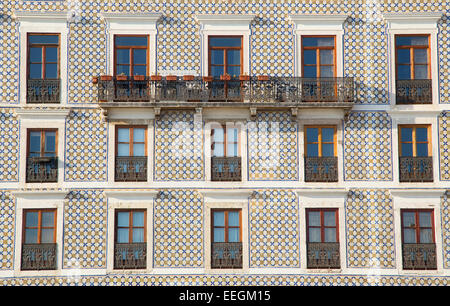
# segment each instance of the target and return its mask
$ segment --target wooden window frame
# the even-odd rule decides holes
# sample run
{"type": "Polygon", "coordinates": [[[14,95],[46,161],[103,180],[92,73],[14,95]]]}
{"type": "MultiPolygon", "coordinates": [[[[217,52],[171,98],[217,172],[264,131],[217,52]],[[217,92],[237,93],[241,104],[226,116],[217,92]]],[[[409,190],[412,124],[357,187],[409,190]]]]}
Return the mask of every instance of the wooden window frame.
{"type": "Polygon", "coordinates": [[[27,35],[27,79],[30,79],[30,64],[31,66],[30,57],[30,48],[42,48],[41,52],[42,56],[42,62],[38,63],[32,63],[35,64],[39,64],[42,66],[41,75],[41,79],[54,80],[56,79],[45,78],[46,67],[45,69],[46,64],[57,64],[57,76],[56,80],[60,78],[60,47],[61,37],[60,33],[40,33],[28,32],[27,35]],[[36,44],[38,43],[30,44],[30,36],[58,36],[58,44],[36,44]],[[57,55],[58,57],[57,62],[46,62],[45,58],[46,56],[46,47],[57,47],[57,55]]]}
{"type": "MultiPolygon", "coordinates": [[[[395,54],[395,72],[396,80],[398,80],[398,65],[406,66],[406,65],[410,66],[410,80],[415,80],[414,67],[415,66],[414,59],[414,49],[427,49],[427,62],[426,66],[427,66],[428,79],[432,79],[431,70],[431,50],[430,43],[431,43],[430,39],[431,35],[429,34],[394,34],[395,54]],[[427,37],[427,45],[413,45],[397,46],[397,37],[427,37]],[[399,64],[398,62],[397,49],[410,49],[410,64],[399,64]]],[[[423,64],[417,64],[420,65],[425,65],[423,64]]]]}
{"type": "Polygon", "coordinates": [[[326,243],[324,242],[325,234],[325,229],[328,228],[335,228],[336,230],[336,242],[334,243],[339,243],[339,212],[338,208],[307,208],[305,212],[306,216],[306,242],[309,243],[309,232],[310,228],[320,228],[321,234],[321,243],[326,243]],[[324,212],[334,212],[335,216],[335,226],[325,226],[324,223],[324,212]],[[312,212],[319,212],[320,214],[320,226],[310,226],[309,223],[309,213],[312,212]]]}
{"type": "Polygon", "coordinates": [[[148,130],[147,126],[143,125],[116,125],[115,128],[115,154],[117,157],[118,149],[118,145],[121,144],[128,144],[129,148],[129,154],[128,156],[132,157],[134,153],[133,150],[133,145],[131,144],[144,144],[145,151],[144,156],[148,156],[147,139],[148,134],[148,130]],[[134,142],[133,139],[133,135],[134,135],[133,131],[135,128],[140,129],[144,129],[145,131],[144,137],[144,142],[134,142]],[[129,137],[130,141],[128,142],[119,142],[118,139],[118,130],[122,128],[123,129],[129,129],[129,137]]]}
{"type": "Polygon", "coordinates": [[[44,157],[46,153],[54,153],[54,157],[58,157],[58,129],[52,128],[44,129],[31,128],[27,129],[27,157],[31,156],[30,155],[30,136],[31,132],[41,132],[41,146],[40,157],[44,157]],[[45,150],[45,132],[55,132],[55,151],[53,152],[46,152],[45,150]]]}
{"type": "Polygon", "coordinates": [[[242,243],[242,209],[233,208],[227,209],[223,208],[220,208],[216,209],[211,209],[211,242],[215,244],[214,237],[214,232],[215,228],[224,228],[224,243],[228,243],[229,242],[228,231],[230,228],[239,228],[239,242],[242,243]],[[235,226],[229,226],[228,223],[228,212],[239,212],[239,227],[235,226]],[[214,221],[214,214],[217,212],[224,212],[224,226],[215,226],[214,221]]]}
{"type": "Polygon", "coordinates": [[[26,238],[26,229],[36,229],[38,230],[37,237],[37,244],[41,244],[41,241],[42,229],[53,229],[53,242],[51,243],[56,243],[57,219],[56,209],[52,208],[46,208],[44,209],[24,209],[23,212],[23,226],[22,230],[23,244],[25,244],[26,238]],[[37,212],[38,214],[38,226],[36,227],[27,227],[26,224],[27,213],[31,213],[29,212],[37,212]],[[53,221],[53,227],[43,227],[42,224],[42,213],[44,212],[52,212],[54,220],[53,221]]]}
{"type": "Polygon", "coordinates": [[[329,144],[332,142],[323,142],[322,139],[322,128],[333,128],[334,130],[333,137],[333,141],[334,147],[333,145],[334,155],[332,156],[336,157],[337,155],[337,127],[334,125],[305,125],[304,128],[304,148],[305,152],[304,153],[306,157],[313,157],[308,155],[307,149],[307,145],[310,144],[318,144],[318,156],[316,157],[322,157],[322,145],[325,144],[329,144]],[[318,138],[317,142],[308,142],[307,137],[308,129],[310,128],[317,128],[318,130],[318,138]]]}
{"type": "Polygon", "coordinates": [[[139,229],[143,228],[143,238],[144,238],[142,243],[146,243],[147,241],[147,213],[146,209],[115,209],[115,213],[114,214],[115,218],[114,227],[114,242],[118,244],[117,240],[118,236],[117,233],[119,228],[118,223],[118,213],[123,212],[129,212],[129,226],[127,227],[119,227],[122,228],[127,228],[129,232],[128,240],[128,244],[134,243],[133,240],[133,229],[139,229]],[[142,227],[138,226],[133,226],[133,215],[137,212],[142,212],[144,216],[144,224],[142,227]]]}
{"type": "Polygon", "coordinates": [[[213,155],[215,143],[216,144],[217,143],[223,144],[224,150],[223,154],[224,153],[223,157],[231,157],[233,156],[228,156],[228,149],[227,151],[228,144],[237,144],[237,157],[241,156],[240,147],[241,142],[241,138],[240,127],[235,125],[229,126],[225,125],[227,124],[222,124],[221,127],[224,132],[224,141],[222,142],[218,142],[214,141],[214,130],[220,128],[218,127],[212,127],[211,130],[211,152],[213,155]],[[237,129],[238,133],[238,137],[237,142],[229,142],[228,139],[228,129],[237,129]]]}
{"type": "Polygon", "coordinates": [[[117,76],[117,65],[124,66],[129,66],[129,77],[134,77],[134,70],[133,66],[135,65],[142,66],[146,66],[146,75],[149,76],[149,66],[150,64],[149,59],[150,39],[150,35],[146,34],[135,34],[137,35],[129,34],[115,34],[113,38],[113,42],[114,50],[113,54],[114,58],[114,66],[113,68],[114,72],[114,76],[117,76]],[[144,46],[116,46],[116,37],[147,37],[147,46],[143,47],[144,46]],[[133,51],[135,49],[146,49],[146,65],[140,64],[134,64],[133,51]],[[117,49],[125,49],[129,50],[130,59],[129,64],[117,64],[117,49]]]}
{"type": "Polygon", "coordinates": [[[208,75],[212,76],[211,75],[211,67],[214,66],[223,66],[224,68],[224,75],[228,74],[227,73],[227,67],[230,66],[240,66],[240,75],[242,75],[243,71],[243,35],[208,35],[208,75]],[[210,43],[210,39],[213,38],[218,38],[216,37],[225,38],[240,38],[241,40],[241,46],[239,47],[212,47],[210,43]],[[227,54],[228,50],[240,50],[240,65],[228,65],[227,60],[227,54]],[[213,50],[223,50],[224,52],[224,58],[223,65],[213,65],[211,62],[211,51],[213,50]]]}
{"type": "Polygon", "coordinates": [[[336,35],[301,35],[301,62],[302,60],[301,67],[301,74],[304,78],[304,66],[315,66],[317,70],[317,74],[316,78],[320,78],[320,65],[321,67],[320,60],[320,50],[333,50],[333,64],[325,64],[321,66],[333,66],[333,77],[337,76],[336,41],[336,35]],[[319,37],[334,38],[334,43],[333,47],[327,46],[304,46],[303,42],[303,38],[320,38],[319,37]],[[305,60],[304,51],[306,50],[316,50],[316,64],[305,64],[305,60]]]}
{"type": "Polygon", "coordinates": [[[400,124],[402,125],[398,125],[398,130],[399,152],[399,156],[402,157],[402,144],[405,143],[412,143],[413,153],[412,157],[417,157],[417,146],[416,148],[417,143],[427,143],[428,145],[428,157],[432,156],[431,129],[431,125],[429,124],[413,124],[415,125],[407,124],[400,124]],[[427,142],[417,142],[416,137],[416,128],[426,128],[427,130],[427,142]],[[410,142],[402,142],[402,129],[404,128],[412,128],[412,141],[410,142]]]}
{"type": "Polygon", "coordinates": [[[434,209],[425,209],[427,208],[422,209],[418,208],[420,209],[401,209],[401,214],[400,212],[401,220],[401,233],[402,245],[404,242],[404,229],[413,229],[415,230],[416,240],[416,244],[421,244],[420,237],[420,230],[423,229],[431,229],[432,231],[432,243],[436,243],[435,236],[434,209]],[[404,217],[403,213],[406,212],[411,212],[415,213],[415,220],[417,224],[416,223],[414,227],[404,227],[404,217]],[[431,220],[431,227],[420,227],[419,214],[422,212],[428,212],[432,214],[430,216],[431,220]]]}

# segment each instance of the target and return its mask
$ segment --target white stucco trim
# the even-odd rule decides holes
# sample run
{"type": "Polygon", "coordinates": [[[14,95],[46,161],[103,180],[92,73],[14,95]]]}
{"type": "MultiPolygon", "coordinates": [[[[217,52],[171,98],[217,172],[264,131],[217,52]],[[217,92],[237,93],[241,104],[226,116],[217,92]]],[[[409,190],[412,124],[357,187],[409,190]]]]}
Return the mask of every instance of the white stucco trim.
{"type": "MultiPolygon", "coordinates": [[[[19,23],[19,31],[20,35],[19,48],[20,52],[19,59],[19,104],[26,105],[27,85],[27,33],[53,33],[60,35],[59,49],[60,47],[59,62],[60,67],[59,76],[61,81],[60,86],[60,102],[56,105],[64,105],[68,103],[68,37],[69,29],[68,20],[69,18],[67,12],[59,12],[15,11],[14,16],[19,23]]],[[[32,104],[36,106],[43,104],[32,104]]]]}
{"type": "Polygon", "coordinates": [[[163,14],[159,13],[104,13],[100,13],[106,22],[108,36],[107,39],[107,75],[113,75],[114,71],[114,35],[123,34],[148,35],[149,37],[148,45],[149,51],[149,61],[148,66],[149,75],[156,74],[157,70],[156,64],[157,42],[156,35],[157,37],[157,23],[163,14]]]}
{"type": "Polygon", "coordinates": [[[251,59],[250,46],[250,36],[251,34],[250,25],[256,15],[221,14],[199,14],[194,16],[200,24],[201,50],[201,73],[204,77],[208,75],[208,36],[215,35],[243,35],[243,43],[242,47],[243,51],[243,61],[242,65],[243,69],[243,74],[251,74],[250,59],[251,59]]]}
{"type": "Polygon", "coordinates": [[[147,258],[146,269],[120,270],[122,272],[137,274],[142,273],[147,273],[152,270],[153,254],[152,248],[153,244],[152,230],[153,218],[154,200],[157,196],[158,192],[157,190],[141,190],[119,189],[114,190],[106,190],[105,194],[107,198],[107,250],[106,273],[116,273],[119,271],[114,269],[114,251],[115,231],[114,227],[115,223],[115,209],[146,209],[146,228],[147,258]]]}
{"type": "Polygon", "coordinates": [[[15,223],[14,258],[14,277],[37,276],[68,275],[62,269],[63,264],[62,260],[63,248],[63,238],[64,226],[63,222],[64,218],[64,205],[65,197],[69,191],[65,190],[47,190],[37,189],[35,190],[23,190],[11,191],[11,193],[16,199],[15,223]],[[57,246],[56,261],[56,270],[40,271],[21,271],[21,258],[23,235],[23,212],[27,209],[56,209],[56,242],[57,246]]]}
{"type": "Polygon", "coordinates": [[[295,42],[294,47],[295,56],[294,57],[294,75],[302,77],[301,73],[302,69],[301,65],[302,61],[301,55],[302,45],[302,35],[334,35],[336,38],[336,43],[335,47],[336,53],[336,77],[343,77],[343,37],[344,31],[343,24],[349,15],[337,14],[302,14],[300,15],[290,15],[289,17],[294,25],[295,42]]]}
{"type": "Polygon", "coordinates": [[[421,111],[430,107],[430,105],[396,105],[396,88],[395,47],[395,35],[400,34],[425,34],[430,35],[430,64],[432,84],[432,104],[436,106],[439,102],[439,76],[438,72],[439,62],[437,43],[438,26],[437,25],[438,20],[443,16],[443,12],[416,12],[412,13],[384,13],[383,16],[387,22],[388,26],[387,33],[388,37],[389,85],[389,97],[390,105],[400,109],[405,109],[421,111]]]}

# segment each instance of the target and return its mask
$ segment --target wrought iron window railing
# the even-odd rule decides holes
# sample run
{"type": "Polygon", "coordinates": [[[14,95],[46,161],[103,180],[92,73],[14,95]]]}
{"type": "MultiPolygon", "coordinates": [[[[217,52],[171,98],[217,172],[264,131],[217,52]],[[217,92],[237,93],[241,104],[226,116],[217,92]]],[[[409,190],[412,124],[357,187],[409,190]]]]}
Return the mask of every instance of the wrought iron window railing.
{"type": "Polygon", "coordinates": [[[211,268],[217,268],[221,269],[228,268],[242,268],[242,242],[216,242],[212,244],[211,261],[211,268]]]}
{"type": "Polygon", "coordinates": [[[417,80],[396,80],[396,104],[432,104],[432,79],[419,79],[417,80]]]}
{"type": "Polygon", "coordinates": [[[427,243],[423,244],[402,244],[403,269],[414,270],[420,270],[437,269],[436,258],[436,245],[433,243],[427,243]]]}
{"type": "Polygon", "coordinates": [[[227,102],[278,103],[282,102],[291,103],[326,102],[354,102],[354,82],[352,77],[336,78],[311,78],[289,77],[276,77],[260,78],[252,76],[247,78],[232,78],[228,80],[195,77],[188,79],[178,77],[173,80],[166,77],[159,80],[155,80],[149,77],[142,77],[138,79],[129,77],[121,78],[113,77],[109,80],[98,79],[98,101],[115,102],[185,102],[189,101],[196,102],[227,102]]]}
{"type": "Polygon", "coordinates": [[[241,181],[241,156],[233,157],[222,157],[213,156],[211,159],[211,181],[241,181]]]}
{"type": "Polygon", "coordinates": [[[28,157],[27,160],[26,177],[26,181],[30,183],[36,182],[40,183],[45,182],[57,182],[58,178],[58,157],[28,157]]]}
{"type": "Polygon", "coordinates": [[[27,79],[27,103],[60,103],[60,79],[27,79]]]}
{"type": "Polygon", "coordinates": [[[433,166],[432,157],[399,157],[399,164],[400,168],[399,171],[400,179],[399,177],[400,182],[433,182],[433,166]]]}
{"type": "Polygon", "coordinates": [[[338,166],[337,157],[305,157],[305,182],[338,182],[338,166]]]}
{"type": "Polygon", "coordinates": [[[56,257],[57,243],[42,243],[40,244],[22,244],[21,265],[21,270],[56,270],[56,257]]]}
{"type": "Polygon", "coordinates": [[[147,181],[147,156],[115,156],[115,181],[147,181]]]}
{"type": "Polygon", "coordinates": [[[308,242],[307,245],[307,268],[321,268],[336,269],[340,268],[340,258],[339,243],[329,243],[331,242],[323,243],[316,243],[308,242]]]}
{"type": "Polygon", "coordinates": [[[114,258],[114,269],[146,269],[147,253],[147,245],[144,241],[143,243],[115,243],[114,258]]]}

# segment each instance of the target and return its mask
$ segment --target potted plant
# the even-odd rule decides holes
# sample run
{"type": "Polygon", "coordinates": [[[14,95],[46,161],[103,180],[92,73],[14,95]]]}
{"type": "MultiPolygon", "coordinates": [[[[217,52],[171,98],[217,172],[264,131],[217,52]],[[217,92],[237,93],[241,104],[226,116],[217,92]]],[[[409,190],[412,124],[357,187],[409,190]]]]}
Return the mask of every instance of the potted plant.
{"type": "Polygon", "coordinates": [[[203,76],[203,81],[205,82],[209,82],[213,81],[213,77],[211,76],[203,76]]]}
{"type": "Polygon", "coordinates": [[[145,80],[145,76],[143,75],[134,75],[133,78],[135,81],[143,81],[145,80]]]}
{"type": "Polygon", "coordinates": [[[124,81],[128,79],[128,77],[123,73],[120,74],[116,76],[116,80],[120,81],[124,81]]]}
{"type": "Polygon", "coordinates": [[[167,75],[166,78],[167,81],[176,81],[177,80],[177,76],[173,75],[167,75]]]}
{"type": "Polygon", "coordinates": [[[231,76],[229,74],[225,74],[220,76],[221,80],[231,80],[231,76]]]}
{"type": "Polygon", "coordinates": [[[268,81],[269,80],[269,76],[265,75],[259,75],[258,78],[259,81],[268,81]]]}
{"type": "Polygon", "coordinates": [[[192,75],[184,75],[183,78],[185,81],[190,81],[194,80],[194,76],[192,75]]]}
{"type": "Polygon", "coordinates": [[[248,81],[250,80],[250,76],[245,74],[244,75],[240,75],[239,77],[240,81],[248,81]]]}
{"type": "Polygon", "coordinates": [[[93,77],[92,82],[93,84],[97,84],[98,82],[98,77],[93,77]]]}

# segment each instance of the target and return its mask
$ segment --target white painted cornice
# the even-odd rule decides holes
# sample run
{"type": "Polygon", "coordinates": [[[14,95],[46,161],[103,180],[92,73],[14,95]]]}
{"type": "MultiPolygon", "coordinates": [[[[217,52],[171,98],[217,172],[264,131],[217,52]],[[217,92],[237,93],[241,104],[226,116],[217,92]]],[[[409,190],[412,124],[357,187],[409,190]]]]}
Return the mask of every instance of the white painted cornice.
{"type": "Polygon", "coordinates": [[[53,21],[54,22],[66,22],[68,18],[68,12],[66,11],[57,12],[49,11],[51,12],[37,11],[16,11],[12,14],[14,18],[20,21],[30,21],[39,22],[43,20],[44,19],[48,19],[53,21]]]}
{"type": "Polygon", "coordinates": [[[123,189],[125,190],[107,190],[105,191],[105,195],[110,199],[114,201],[121,201],[128,202],[126,201],[149,200],[153,200],[158,195],[159,191],[157,190],[128,190],[123,189]]]}
{"type": "Polygon", "coordinates": [[[162,13],[107,13],[105,12],[100,14],[106,21],[108,25],[110,30],[121,30],[125,29],[130,30],[136,29],[143,30],[156,30],[156,24],[158,20],[162,17],[162,13]]]}
{"type": "Polygon", "coordinates": [[[436,29],[438,20],[442,18],[444,12],[421,12],[407,13],[387,12],[382,14],[388,24],[389,29],[393,30],[400,29],[436,29]]]}
{"type": "Polygon", "coordinates": [[[208,203],[215,202],[242,202],[247,201],[252,194],[254,190],[231,189],[205,189],[203,190],[197,190],[204,196],[204,201],[208,203]]]}
{"type": "Polygon", "coordinates": [[[348,18],[348,15],[342,14],[300,14],[298,15],[289,15],[290,20],[293,22],[296,27],[296,30],[323,30],[325,29],[342,30],[344,21],[348,18]]]}
{"type": "Polygon", "coordinates": [[[343,198],[347,196],[349,191],[347,188],[323,188],[321,189],[304,189],[298,190],[296,191],[298,195],[302,197],[317,198],[343,198]]]}
{"type": "Polygon", "coordinates": [[[196,20],[201,24],[204,30],[228,30],[231,28],[243,30],[249,30],[250,24],[254,19],[257,15],[249,14],[199,14],[195,16],[196,20]]]}
{"type": "Polygon", "coordinates": [[[402,198],[410,198],[415,199],[422,198],[420,199],[433,198],[440,197],[444,195],[446,191],[446,189],[391,189],[390,192],[392,196],[402,198]]]}
{"type": "Polygon", "coordinates": [[[15,109],[15,113],[17,114],[20,119],[45,120],[51,119],[52,120],[64,120],[69,114],[71,110],[68,108],[57,109],[53,109],[43,108],[44,109],[36,108],[21,108],[19,109],[15,109]]]}
{"type": "Polygon", "coordinates": [[[68,190],[62,189],[64,190],[53,190],[31,189],[29,190],[23,190],[11,191],[11,194],[18,198],[30,200],[63,200],[66,196],[68,194],[68,190]]]}

